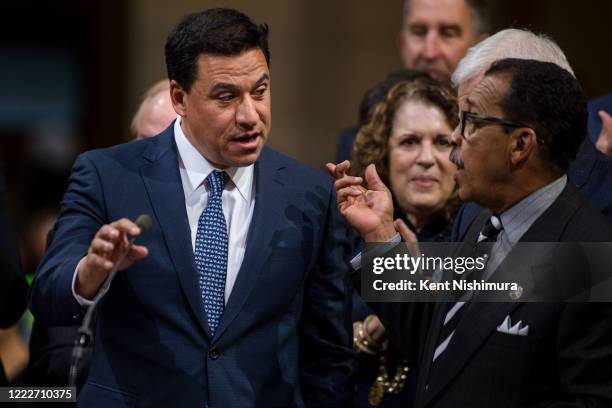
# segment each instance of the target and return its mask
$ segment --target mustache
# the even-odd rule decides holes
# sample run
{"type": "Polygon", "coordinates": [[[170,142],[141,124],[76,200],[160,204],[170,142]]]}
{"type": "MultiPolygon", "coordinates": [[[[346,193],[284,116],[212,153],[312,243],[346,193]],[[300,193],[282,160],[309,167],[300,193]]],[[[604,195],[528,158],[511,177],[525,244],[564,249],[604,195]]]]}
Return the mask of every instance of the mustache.
{"type": "Polygon", "coordinates": [[[455,164],[459,171],[464,169],[464,164],[459,157],[457,145],[453,143],[453,146],[449,156],[449,160],[454,164],[455,164]]]}

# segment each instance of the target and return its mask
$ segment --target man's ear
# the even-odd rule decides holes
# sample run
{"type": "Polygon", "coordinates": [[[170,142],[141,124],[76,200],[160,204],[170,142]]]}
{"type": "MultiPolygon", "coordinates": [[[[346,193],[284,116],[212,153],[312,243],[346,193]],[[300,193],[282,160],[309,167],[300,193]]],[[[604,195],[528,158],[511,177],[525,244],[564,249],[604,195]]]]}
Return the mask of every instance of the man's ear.
{"type": "Polygon", "coordinates": [[[537,144],[537,136],[534,130],[530,128],[519,128],[510,133],[510,142],[509,147],[511,164],[517,165],[525,161],[533,152],[537,144]]]}
{"type": "Polygon", "coordinates": [[[185,97],[187,93],[176,80],[170,80],[170,94],[172,103],[175,110],[180,116],[185,116],[186,111],[185,102],[185,97]]]}

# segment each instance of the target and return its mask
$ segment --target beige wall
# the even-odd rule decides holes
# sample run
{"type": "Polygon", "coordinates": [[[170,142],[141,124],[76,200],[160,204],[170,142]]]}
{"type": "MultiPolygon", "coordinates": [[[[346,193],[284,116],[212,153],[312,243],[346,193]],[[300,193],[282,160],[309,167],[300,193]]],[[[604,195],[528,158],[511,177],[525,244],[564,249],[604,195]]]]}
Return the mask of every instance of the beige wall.
{"type": "MultiPolygon", "coordinates": [[[[338,133],[356,121],[357,106],[365,90],[390,72],[401,67],[395,44],[401,18],[402,0],[228,0],[224,2],[208,0],[175,0],[171,2],[156,0],[133,0],[126,2],[125,21],[126,53],[123,70],[125,111],[123,115],[124,130],[128,128],[131,115],[135,109],[140,95],[150,84],[165,76],[163,49],[166,36],[182,15],[212,7],[234,7],[248,14],[257,22],[267,22],[270,26],[270,43],[272,55],[273,123],[270,145],[302,161],[318,167],[334,157],[338,133]]],[[[561,45],[590,98],[612,91],[612,58],[608,20],[612,6],[611,0],[590,0],[586,2],[571,0],[491,0],[495,27],[517,26],[547,33],[561,45]]]]}
{"type": "Polygon", "coordinates": [[[217,1],[176,0],[171,3],[161,1],[135,0],[128,3],[127,17],[125,71],[125,99],[129,108],[124,119],[126,126],[141,94],[149,85],[166,75],[163,54],[165,37],[182,15],[210,7],[233,7],[245,12],[257,22],[267,22],[270,27],[273,125],[270,142],[271,146],[302,161],[318,167],[334,157],[337,137],[340,131],[356,121],[358,103],[364,91],[387,73],[400,68],[400,62],[395,47],[395,37],[399,28],[402,0],[386,0],[379,2],[364,0],[323,1],[263,0],[256,1],[238,0],[221,2],[217,1]]]}

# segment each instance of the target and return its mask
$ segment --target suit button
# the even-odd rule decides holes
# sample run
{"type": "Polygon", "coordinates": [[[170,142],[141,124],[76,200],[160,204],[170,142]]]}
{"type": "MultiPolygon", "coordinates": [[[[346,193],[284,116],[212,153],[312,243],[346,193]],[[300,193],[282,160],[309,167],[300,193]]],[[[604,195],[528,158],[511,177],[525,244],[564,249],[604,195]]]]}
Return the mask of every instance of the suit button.
{"type": "Polygon", "coordinates": [[[215,348],[217,347],[211,347],[208,354],[211,359],[214,360],[218,359],[220,355],[219,351],[215,348]]]}
{"type": "Polygon", "coordinates": [[[429,390],[430,386],[430,384],[426,384],[425,389],[428,390],[429,390]]]}

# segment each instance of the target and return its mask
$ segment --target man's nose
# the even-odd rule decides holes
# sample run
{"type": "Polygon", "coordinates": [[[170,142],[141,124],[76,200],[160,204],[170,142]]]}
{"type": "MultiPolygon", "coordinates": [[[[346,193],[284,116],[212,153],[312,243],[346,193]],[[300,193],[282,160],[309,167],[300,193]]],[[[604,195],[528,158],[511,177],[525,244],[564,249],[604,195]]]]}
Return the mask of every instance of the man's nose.
{"type": "Polygon", "coordinates": [[[425,46],[423,52],[424,57],[429,60],[432,60],[438,58],[440,54],[440,39],[438,33],[434,30],[429,30],[425,39],[425,46]]]}
{"type": "Polygon", "coordinates": [[[460,146],[463,140],[463,139],[460,133],[461,133],[461,126],[459,125],[457,125],[453,131],[451,135],[451,142],[456,145],[459,146],[460,146]]]}
{"type": "Polygon", "coordinates": [[[258,122],[259,118],[254,102],[250,96],[245,96],[239,104],[237,108],[236,115],[236,120],[238,127],[245,129],[250,129],[256,126],[258,122]]]}

